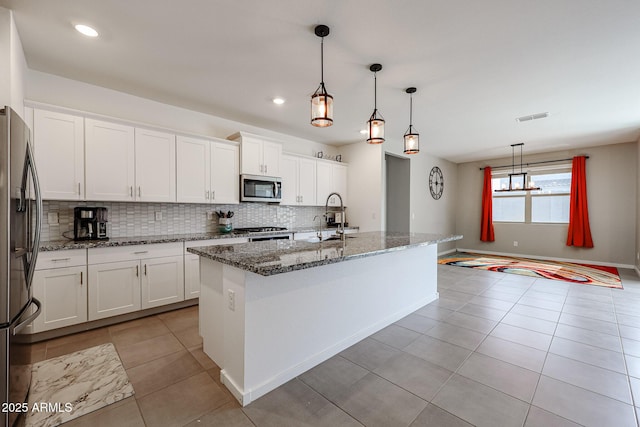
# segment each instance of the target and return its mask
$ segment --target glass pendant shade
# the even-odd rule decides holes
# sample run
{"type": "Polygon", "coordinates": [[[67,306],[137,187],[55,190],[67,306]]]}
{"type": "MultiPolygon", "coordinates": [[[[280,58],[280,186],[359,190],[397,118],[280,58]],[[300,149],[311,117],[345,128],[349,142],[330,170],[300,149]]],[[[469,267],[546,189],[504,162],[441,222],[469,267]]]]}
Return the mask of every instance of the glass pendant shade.
{"type": "Polygon", "coordinates": [[[323,83],[322,82],[316,91],[312,96],[311,101],[311,125],[318,127],[327,127],[333,125],[333,97],[327,93],[323,83]]]}
{"type": "Polygon", "coordinates": [[[404,154],[415,154],[419,153],[419,135],[411,125],[404,136],[404,154]]]}
{"type": "Polygon", "coordinates": [[[385,141],[384,134],[384,129],[385,121],[379,114],[377,110],[374,110],[374,112],[367,123],[368,125],[368,132],[369,136],[366,141],[367,143],[372,144],[380,144],[385,141]]]}
{"type": "Polygon", "coordinates": [[[408,129],[404,135],[404,154],[415,154],[419,153],[419,135],[417,131],[413,128],[412,123],[412,95],[418,90],[414,87],[406,88],[406,93],[410,94],[410,124],[408,129]]]}
{"type": "Polygon", "coordinates": [[[325,36],[329,35],[330,30],[328,26],[324,25],[317,25],[314,30],[316,35],[321,38],[321,82],[317,89],[311,98],[311,124],[316,127],[327,127],[333,125],[333,97],[327,93],[324,82],[323,73],[324,68],[323,61],[323,41],[325,36]]]}
{"type": "Polygon", "coordinates": [[[377,109],[377,80],[376,73],[382,69],[382,64],[372,64],[370,67],[370,71],[374,72],[374,110],[367,123],[368,127],[368,134],[369,136],[366,141],[369,144],[380,144],[385,141],[384,132],[385,121],[379,113],[377,109]]]}

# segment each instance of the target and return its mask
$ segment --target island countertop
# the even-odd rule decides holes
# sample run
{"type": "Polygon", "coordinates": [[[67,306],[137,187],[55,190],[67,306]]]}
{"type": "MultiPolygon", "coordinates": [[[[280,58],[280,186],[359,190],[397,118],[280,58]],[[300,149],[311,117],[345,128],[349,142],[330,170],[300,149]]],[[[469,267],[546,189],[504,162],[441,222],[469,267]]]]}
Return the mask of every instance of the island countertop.
{"type": "Polygon", "coordinates": [[[264,276],[268,276],[335,263],[365,257],[396,251],[462,239],[463,235],[451,235],[424,233],[411,233],[381,232],[364,232],[350,235],[344,240],[329,240],[317,243],[289,240],[275,240],[227,245],[196,247],[186,249],[191,253],[264,276]]]}

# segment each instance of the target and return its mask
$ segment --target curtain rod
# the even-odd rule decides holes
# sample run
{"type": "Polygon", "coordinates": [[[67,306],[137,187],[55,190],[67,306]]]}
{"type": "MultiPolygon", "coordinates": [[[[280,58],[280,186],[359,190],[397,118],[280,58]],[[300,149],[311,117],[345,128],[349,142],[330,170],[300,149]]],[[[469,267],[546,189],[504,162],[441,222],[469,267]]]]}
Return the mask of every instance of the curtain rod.
{"type": "MultiPolygon", "coordinates": [[[[542,164],[560,162],[573,160],[573,158],[569,158],[565,159],[551,160],[545,161],[541,161],[521,164],[523,166],[529,166],[538,164],[542,164]]],[[[490,168],[493,170],[497,169],[512,168],[515,166],[520,166],[520,164],[519,165],[515,165],[511,164],[513,165],[504,165],[492,167],[490,168]]],[[[480,170],[484,170],[486,168],[481,166],[480,170]]],[[[589,156],[583,156],[587,159],[589,159],[589,156]]]]}

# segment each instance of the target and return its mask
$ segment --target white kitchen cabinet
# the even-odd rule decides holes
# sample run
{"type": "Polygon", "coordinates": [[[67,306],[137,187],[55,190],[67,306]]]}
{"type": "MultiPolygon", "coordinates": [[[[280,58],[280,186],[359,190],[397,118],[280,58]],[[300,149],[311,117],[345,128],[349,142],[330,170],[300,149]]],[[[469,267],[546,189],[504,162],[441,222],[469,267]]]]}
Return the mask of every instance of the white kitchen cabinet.
{"type": "Polygon", "coordinates": [[[135,128],[135,200],[143,202],[176,202],[176,148],[175,135],[146,129],[135,128]]]}
{"type": "Polygon", "coordinates": [[[84,177],[85,173],[84,160],[84,117],[38,109],[34,109],[32,133],[36,162],[43,199],[64,200],[84,200],[84,177]]]}
{"type": "Polygon", "coordinates": [[[177,202],[198,203],[234,204],[239,203],[239,145],[232,143],[178,136],[177,141],[177,202]]]}
{"type": "Polygon", "coordinates": [[[231,140],[240,141],[241,145],[240,152],[240,170],[242,174],[265,176],[279,177],[281,173],[280,168],[282,153],[282,144],[259,136],[243,132],[239,132],[229,137],[231,140]]]}
{"type": "Polygon", "coordinates": [[[88,277],[90,286],[88,298],[89,303],[88,316],[89,321],[137,311],[141,309],[141,293],[139,260],[92,265],[88,266],[88,277]]]}
{"type": "Polygon", "coordinates": [[[200,256],[191,253],[187,251],[188,248],[202,246],[228,245],[248,242],[248,238],[226,238],[222,239],[215,239],[184,242],[184,296],[185,300],[199,297],[200,293],[200,270],[199,266],[200,256]]]}
{"type": "MultiPolygon", "coordinates": [[[[326,204],[328,196],[333,192],[339,193],[342,198],[344,206],[347,206],[347,178],[348,168],[346,165],[334,162],[317,160],[317,174],[316,187],[317,191],[316,204],[323,207],[326,204]]],[[[328,204],[330,206],[340,206],[340,199],[336,196],[332,196],[328,204]]]]}
{"type": "Polygon", "coordinates": [[[88,262],[89,288],[88,299],[89,303],[88,318],[94,320],[181,301],[184,299],[183,251],[183,243],[166,243],[162,244],[139,245],[120,247],[93,248],[88,250],[88,262]]]}
{"type": "Polygon", "coordinates": [[[86,200],[113,201],[135,201],[135,147],[134,142],[135,136],[134,127],[86,118],[85,123],[85,144],[86,200]]]}
{"type": "Polygon", "coordinates": [[[177,201],[184,203],[210,203],[210,141],[202,139],[181,136],[177,136],[177,201]]]}
{"type": "Polygon", "coordinates": [[[282,205],[294,205],[311,206],[316,205],[316,160],[299,156],[289,155],[282,155],[281,169],[282,185],[282,205]]]}
{"type": "Polygon", "coordinates": [[[222,142],[213,142],[211,146],[211,188],[210,199],[212,203],[221,204],[239,204],[239,145],[222,142]]]}
{"type": "Polygon", "coordinates": [[[143,309],[164,305],[177,302],[184,300],[184,274],[183,270],[184,262],[182,254],[178,256],[146,259],[141,261],[142,279],[141,287],[142,295],[141,305],[143,309]]]}
{"type": "Polygon", "coordinates": [[[31,333],[36,333],[73,325],[87,321],[87,282],[86,249],[65,251],[43,252],[38,259],[32,283],[33,296],[42,302],[42,312],[34,321],[31,326],[31,333]]]}

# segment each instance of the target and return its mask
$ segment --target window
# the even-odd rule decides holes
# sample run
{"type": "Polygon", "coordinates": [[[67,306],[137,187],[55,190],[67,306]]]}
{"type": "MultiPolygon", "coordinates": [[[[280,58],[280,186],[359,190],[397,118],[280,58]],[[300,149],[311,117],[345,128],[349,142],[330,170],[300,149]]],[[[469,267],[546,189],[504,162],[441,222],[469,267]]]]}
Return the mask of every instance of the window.
{"type": "MultiPolygon", "coordinates": [[[[571,175],[570,166],[555,167],[551,169],[530,170],[528,174],[530,186],[540,187],[541,190],[527,191],[493,192],[493,222],[534,223],[569,223],[569,209],[571,182],[571,175]]],[[[492,190],[508,188],[509,182],[508,170],[507,172],[494,172],[492,179],[492,190]]]]}

